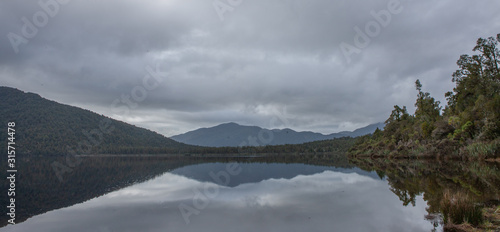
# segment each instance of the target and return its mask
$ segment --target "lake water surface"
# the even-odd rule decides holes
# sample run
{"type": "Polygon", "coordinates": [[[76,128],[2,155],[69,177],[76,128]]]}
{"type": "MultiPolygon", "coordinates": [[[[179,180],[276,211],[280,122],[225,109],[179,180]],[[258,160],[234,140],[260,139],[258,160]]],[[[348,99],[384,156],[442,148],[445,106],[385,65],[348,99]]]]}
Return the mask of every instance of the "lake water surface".
{"type": "MultiPolygon", "coordinates": [[[[426,171],[429,167],[418,168],[416,163],[414,168],[396,169],[383,171],[357,167],[344,162],[330,162],[324,157],[312,163],[277,160],[242,159],[226,160],[189,158],[176,160],[158,159],[145,161],[141,159],[125,160],[120,164],[133,163],[124,167],[119,172],[144,173],[151,165],[150,174],[132,181],[126,174],[106,169],[108,165],[119,163],[115,157],[112,162],[104,159],[83,161],[82,170],[75,169],[64,182],[52,178],[55,190],[52,200],[44,191],[30,193],[33,197],[25,196],[26,201],[44,200],[44,212],[17,224],[3,227],[0,231],[49,231],[53,232],[80,231],[124,232],[129,231],[318,231],[426,231],[441,230],[438,208],[432,204],[435,200],[425,188],[441,191],[438,187],[431,187],[426,181],[441,181],[434,172],[428,175],[409,172],[416,170],[426,171]],[[50,208],[50,203],[58,198],[65,203],[50,208]],[[101,177],[107,188],[97,184],[92,184],[101,177]],[[75,182],[86,174],[90,180],[75,182]],[[406,173],[410,176],[395,176],[397,172],[406,173]],[[82,199],[75,203],[74,198],[82,199]]],[[[498,199],[498,189],[493,189],[492,193],[481,193],[498,199]]],[[[498,175],[495,165],[489,175],[498,175]]]]}

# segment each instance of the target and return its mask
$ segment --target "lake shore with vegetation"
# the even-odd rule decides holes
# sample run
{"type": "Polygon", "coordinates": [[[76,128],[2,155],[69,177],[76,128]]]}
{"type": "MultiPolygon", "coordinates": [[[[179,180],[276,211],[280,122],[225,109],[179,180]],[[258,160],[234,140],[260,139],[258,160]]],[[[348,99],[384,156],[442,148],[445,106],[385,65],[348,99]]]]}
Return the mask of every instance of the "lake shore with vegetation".
{"type": "Polygon", "coordinates": [[[477,55],[462,55],[457,62],[459,68],[453,75],[452,81],[456,84],[452,91],[446,93],[447,105],[443,107],[428,92],[424,92],[420,81],[416,80],[415,85],[417,92],[416,109],[414,114],[409,114],[406,107],[395,106],[383,130],[377,129],[373,134],[359,137],[348,153],[350,161],[368,171],[376,171],[379,175],[387,177],[393,186],[393,192],[410,203],[415,195],[423,193],[430,206],[426,219],[443,225],[443,230],[449,232],[455,231],[459,232],[496,231],[500,228],[500,211],[498,166],[500,159],[500,55],[498,47],[500,40],[500,33],[496,37],[480,38],[473,50],[477,55]],[[459,165],[452,160],[467,161],[459,165]]]}
{"type": "Polygon", "coordinates": [[[389,118],[385,121],[386,125],[382,130],[376,130],[373,134],[360,137],[349,151],[350,157],[385,158],[393,159],[404,158],[416,159],[423,158],[435,158],[439,159],[500,161],[500,52],[498,46],[500,42],[500,33],[496,37],[480,38],[473,50],[477,54],[471,55],[462,55],[457,62],[459,68],[452,76],[452,80],[456,85],[452,91],[446,93],[447,105],[443,107],[429,93],[422,90],[422,85],[418,79],[414,84],[418,93],[415,105],[416,109],[414,114],[409,114],[406,107],[395,106],[389,118]]]}

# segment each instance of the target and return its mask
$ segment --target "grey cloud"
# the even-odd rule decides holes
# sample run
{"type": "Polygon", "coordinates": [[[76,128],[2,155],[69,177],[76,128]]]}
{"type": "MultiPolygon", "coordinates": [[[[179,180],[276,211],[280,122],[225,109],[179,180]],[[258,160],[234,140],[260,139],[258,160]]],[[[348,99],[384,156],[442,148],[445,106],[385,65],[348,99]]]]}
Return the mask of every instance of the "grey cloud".
{"type": "Polygon", "coordinates": [[[448,0],[439,2],[401,0],[403,12],[392,16],[390,24],[383,28],[360,53],[352,55],[352,62],[348,64],[339,48],[342,42],[352,44],[356,34],[354,27],[362,28],[374,19],[370,12],[386,9],[388,1],[333,1],[265,0],[245,1],[224,14],[224,21],[220,20],[210,1],[184,1],[180,0],[160,1],[83,1],[73,0],[60,8],[58,13],[26,44],[20,45],[20,52],[15,54],[7,37],[8,32],[20,33],[23,16],[28,18],[41,9],[35,1],[1,1],[0,6],[0,84],[38,93],[45,97],[68,104],[79,106],[160,132],[169,136],[189,130],[230,121],[267,127],[274,116],[273,112],[286,108],[290,118],[287,125],[278,125],[298,130],[311,130],[325,133],[346,130],[385,120],[395,104],[405,105],[412,109],[416,93],[413,87],[414,80],[420,78],[425,89],[444,103],[443,93],[452,88],[450,75],[456,68],[455,62],[461,54],[470,53],[477,38],[491,36],[498,33],[500,18],[497,13],[500,3],[492,0],[477,2],[448,0]],[[110,107],[111,103],[142,83],[142,79],[147,73],[144,67],[157,65],[167,73],[159,87],[148,92],[148,97],[127,115],[117,115],[110,107]]]}

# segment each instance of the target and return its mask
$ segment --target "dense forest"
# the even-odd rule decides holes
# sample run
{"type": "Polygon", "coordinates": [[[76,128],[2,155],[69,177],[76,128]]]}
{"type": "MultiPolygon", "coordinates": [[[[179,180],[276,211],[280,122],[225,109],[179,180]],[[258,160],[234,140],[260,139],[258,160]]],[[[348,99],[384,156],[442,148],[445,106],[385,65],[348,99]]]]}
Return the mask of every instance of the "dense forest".
{"type": "MultiPolygon", "coordinates": [[[[16,89],[5,87],[0,87],[0,125],[4,125],[0,131],[0,138],[7,139],[7,122],[15,122],[15,130],[16,154],[31,155],[63,155],[72,153],[80,155],[98,153],[139,153],[148,152],[169,153],[176,152],[180,149],[190,148],[191,146],[176,142],[157,133],[106,117],[87,110],[54,102],[43,98],[36,94],[23,92],[16,89]]],[[[0,149],[6,150],[7,143],[0,143],[0,149]]]]}
{"type": "Polygon", "coordinates": [[[401,107],[396,105],[386,123],[384,130],[377,130],[371,135],[360,137],[348,153],[353,157],[369,156],[374,157],[405,158],[440,157],[447,159],[494,159],[500,157],[500,52],[498,46],[500,42],[500,33],[496,37],[480,38],[473,50],[477,54],[471,55],[462,55],[457,62],[459,68],[452,76],[452,80],[456,85],[452,91],[446,93],[447,105],[443,108],[429,93],[422,90],[423,86],[418,79],[414,84],[418,93],[415,105],[416,109],[413,115],[409,114],[405,106],[401,107]]]}

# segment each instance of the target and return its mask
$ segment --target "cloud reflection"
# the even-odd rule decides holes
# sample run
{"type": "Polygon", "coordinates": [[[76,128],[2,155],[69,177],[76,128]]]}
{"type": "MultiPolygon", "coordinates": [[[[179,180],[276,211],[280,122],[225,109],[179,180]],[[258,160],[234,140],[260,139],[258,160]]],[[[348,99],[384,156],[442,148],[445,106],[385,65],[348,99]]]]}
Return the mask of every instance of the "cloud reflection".
{"type": "Polygon", "coordinates": [[[247,183],[232,187],[219,186],[213,183],[196,181],[179,175],[168,173],[144,183],[138,184],[77,205],[36,216],[19,225],[5,227],[2,231],[121,231],[285,231],[429,231],[433,228],[424,218],[426,204],[420,196],[415,207],[405,207],[390,190],[385,180],[378,180],[355,173],[343,173],[331,171],[325,171],[311,175],[300,175],[290,179],[269,179],[256,183],[247,183]],[[219,187],[219,194],[197,215],[191,216],[189,225],[185,223],[178,208],[179,203],[192,204],[195,189],[204,189],[204,186],[219,187]]]}

